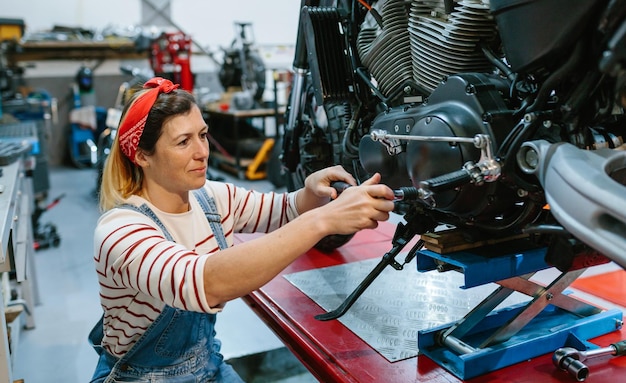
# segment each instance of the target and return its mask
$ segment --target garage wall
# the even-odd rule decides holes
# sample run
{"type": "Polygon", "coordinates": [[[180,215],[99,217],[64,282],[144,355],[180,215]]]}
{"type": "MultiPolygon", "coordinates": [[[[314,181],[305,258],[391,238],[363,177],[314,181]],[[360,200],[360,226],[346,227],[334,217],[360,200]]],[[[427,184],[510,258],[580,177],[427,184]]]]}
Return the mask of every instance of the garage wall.
{"type": "MultiPolygon", "coordinates": [[[[274,0],[270,1],[248,0],[166,0],[170,5],[171,19],[203,46],[213,49],[230,44],[233,37],[233,21],[244,21],[253,23],[256,41],[262,44],[293,44],[297,27],[297,19],[300,7],[300,0],[274,0]]],[[[0,17],[11,18],[20,18],[24,20],[28,31],[39,31],[49,29],[55,24],[61,25],[100,29],[113,25],[118,26],[139,25],[141,18],[142,1],[151,1],[155,4],[161,4],[165,0],[108,0],[104,1],[84,0],[0,0],[0,17]]]]}
{"type": "MultiPolygon", "coordinates": [[[[196,76],[196,84],[212,91],[220,91],[216,77],[217,65],[202,53],[202,49],[216,54],[216,58],[220,58],[221,48],[229,46],[234,36],[234,21],[252,22],[254,38],[269,69],[290,69],[293,55],[292,50],[296,37],[300,0],[274,0],[270,2],[254,0],[231,0],[227,1],[201,0],[110,0],[104,1],[82,0],[0,0],[0,18],[16,18],[25,20],[26,33],[49,30],[56,25],[86,28],[97,31],[110,26],[124,27],[137,26],[145,15],[146,6],[145,1],[152,1],[155,5],[168,11],[172,22],[191,37],[203,48],[194,47],[195,54],[191,62],[192,70],[196,76]]],[[[57,121],[51,128],[49,161],[51,165],[68,164],[67,139],[70,130],[68,119],[71,106],[71,88],[76,73],[82,64],[94,68],[95,105],[106,107],[113,106],[119,85],[130,77],[122,75],[119,69],[120,65],[129,65],[150,68],[147,60],[108,60],[103,62],[60,60],[30,62],[25,72],[24,85],[32,89],[43,88],[58,101],[57,121]]]]}
{"type": "MultiPolygon", "coordinates": [[[[43,90],[56,100],[56,110],[55,119],[48,134],[48,161],[51,166],[72,164],[68,155],[68,146],[71,130],[69,120],[69,114],[73,107],[73,98],[72,87],[75,82],[75,75],[79,68],[81,63],[69,61],[52,62],[48,61],[34,62],[35,67],[27,70],[31,75],[25,77],[23,86],[30,91],[43,90]]],[[[123,82],[131,80],[131,76],[122,74],[119,68],[121,64],[128,65],[149,67],[148,59],[144,60],[107,60],[94,70],[94,91],[85,98],[96,106],[107,108],[114,106],[119,88],[123,82]]],[[[204,90],[208,89],[219,94],[222,90],[216,72],[194,72],[196,85],[204,90]]]]}

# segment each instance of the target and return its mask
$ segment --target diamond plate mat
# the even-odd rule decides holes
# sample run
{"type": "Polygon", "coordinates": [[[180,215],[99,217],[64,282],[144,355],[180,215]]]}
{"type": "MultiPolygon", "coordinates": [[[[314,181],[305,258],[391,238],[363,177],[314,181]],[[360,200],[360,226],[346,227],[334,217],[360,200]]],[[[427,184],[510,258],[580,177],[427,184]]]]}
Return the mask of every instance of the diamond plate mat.
{"type": "MultiPolygon", "coordinates": [[[[345,326],[389,361],[393,362],[413,357],[418,355],[417,335],[419,330],[427,329],[459,320],[488,295],[497,288],[497,284],[488,284],[467,289],[460,288],[464,283],[463,274],[456,272],[439,273],[435,271],[422,273],[409,265],[403,270],[396,270],[391,267],[387,267],[343,316],[337,319],[345,326]]],[[[375,266],[381,259],[369,260],[283,275],[288,281],[327,311],[337,308],[375,266]]],[[[501,306],[507,306],[529,300],[529,296],[514,292],[501,306]]]]}

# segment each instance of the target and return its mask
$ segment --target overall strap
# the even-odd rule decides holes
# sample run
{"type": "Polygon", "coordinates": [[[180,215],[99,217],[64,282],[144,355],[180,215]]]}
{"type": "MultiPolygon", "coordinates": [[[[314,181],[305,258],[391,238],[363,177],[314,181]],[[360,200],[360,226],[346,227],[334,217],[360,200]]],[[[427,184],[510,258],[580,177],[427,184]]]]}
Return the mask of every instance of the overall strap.
{"type": "Polygon", "coordinates": [[[214,198],[209,196],[205,188],[204,187],[194,191],[194,194],[201,206],[215,236],[215,238],[221,250],[228,248],[228,247],[221,223],[221,215],[218,213],[214,198]]]}
{"type": "Polygon", "coordinates": [[[168,241],[174,242],[173,238],[167,230],[165,226],[162,222],[148,205],[144,203],[143,205],[137,206],[130,204],[123,204],[118,207],[137,211],[147,216],[153,220],[162,231],[168,241]]]}
{"type": "MultiPolygon", "coordinates": [[[[133,210],[141,213],[152,219],[159,227],[168,241],[175,241],[162,222],[156,215],[153,210],[144,203],[140,207],[130,204],[123,204],[118,207],[133,210]]],[[[102,347],[101,342],[103,338],[103,329],[104,313],[89,335],[89,341],[99,355],[106,353],[102,347]]],[[[136,351],[141,343],[143,343],[147,333],[147,330],[128,351],[125,355],[118,359],[113,357],[116,361],[110,360],[113,364],[109,373],[128,360],[136,351]]],[[[167,305],[155,322],[165,319],[164,316],[172,316],[174,309],[167,305]]],[[[104,380],[105,383],[109,382],[110,377],[104,380]]]]}
{"type": "MultiPolygon", "coordinates": [[[[144,204],[137,206],[130,204],[123,204],[118,207],[137,211],[152,219],[162,231],[167,240],[174,242],[173,238],[162,222],[148,205],[144,203],[144,204]]],[[[127,352],[125,355],[120,358],[117,364],[123,363],[131,357],[136,351],[140,344],[142,344],[147,333],[147,330],[127,352]]],[[[172,316],[174,309],[166,305],[162,313],[153,324],[162,320],[164,316],[172,316]]]]}

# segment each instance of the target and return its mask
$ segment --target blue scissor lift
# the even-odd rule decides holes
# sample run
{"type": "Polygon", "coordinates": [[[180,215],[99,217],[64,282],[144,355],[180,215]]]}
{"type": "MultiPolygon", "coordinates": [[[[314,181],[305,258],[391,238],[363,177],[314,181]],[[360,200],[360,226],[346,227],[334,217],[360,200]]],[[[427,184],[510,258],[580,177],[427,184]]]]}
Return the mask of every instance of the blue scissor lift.
{"type": "Polygon", "coordinates": [[[495,256],[479,248],[442,254],[431,250],[418,251],[418,272],[453,269],[464,274],[464,289],[491,283],[499,285],[494,291],[459,321],[419,332],[418,337],[419,352],[427,356],[459,378],[468,379],[554,351],[561,347],[568,346],[583,350],[599,347],[586,340],[621,329],[623,313],[619,310],[604,310],[577,299],[565,293],[566,288],[584,272],[586,268],[558,273],[551,283],[544,286],[530,280],[536,272],[551,267],[544,262],[546,248],[527,248],[517,251],[508,249],[505,254],[495,256]],[[531,297],[527,302],[503,308],[498,307],[515,291],[531,297]]]}

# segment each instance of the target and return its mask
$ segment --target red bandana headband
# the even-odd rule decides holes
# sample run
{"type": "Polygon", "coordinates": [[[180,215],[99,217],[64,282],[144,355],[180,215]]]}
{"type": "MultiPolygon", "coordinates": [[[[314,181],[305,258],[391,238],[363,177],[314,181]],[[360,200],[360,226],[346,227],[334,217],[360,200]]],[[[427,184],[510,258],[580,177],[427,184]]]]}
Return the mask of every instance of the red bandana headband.
{"type": "Polygon", "coordinates": [[[159,94],[164,93],[169,93],[178,88],[179,84],[174,84],[169,80],[159,77],[155,77],[146,82],[143,87],[150,90],[139,96],[127,111],[124,119],[118,129],[119,142],[122,152],[135,164],[134,158],[142,134],[145,126],[147,117],[159,94]]]}

